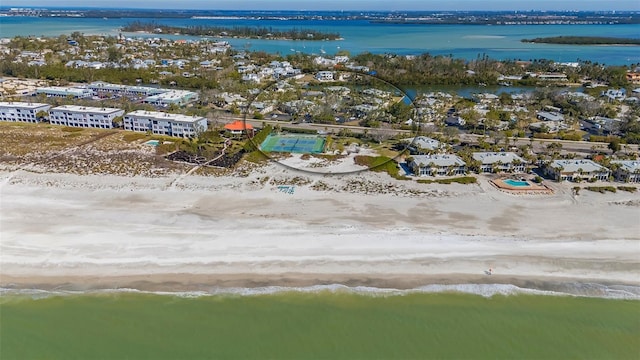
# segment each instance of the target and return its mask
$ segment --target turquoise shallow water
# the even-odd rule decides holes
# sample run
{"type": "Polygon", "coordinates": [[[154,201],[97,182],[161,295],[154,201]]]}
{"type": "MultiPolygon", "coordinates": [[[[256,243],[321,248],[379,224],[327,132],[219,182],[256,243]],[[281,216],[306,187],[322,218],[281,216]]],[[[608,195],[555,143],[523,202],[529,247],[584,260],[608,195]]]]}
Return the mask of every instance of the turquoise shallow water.
{"type": "MultiPolygon", "coordinates": [[[[495,59],[521,59],[525,60],[543,58],[564,62],[586,60],[607,64],[630,64],[640,62],[640,52],[637,46],[572,46],[549,44],[533,44],[519,42],[524,38],[566,35],[583,36],[640,37],[637,25],[524,25],[502,26],[470,25],[419,25],[373,24],[363,20],[293,20],[203,19],[159,19],[158,23],[175,26],[204,25],[227,26],[256,26],[283,29],[301,28],[340,33],[344,40],[338,41],[302,41],[225,39],[238,49],[259,50],[286,55],[297,52],[321,54],[324,50],[329,56],[339,50],[347,50],[354,54],[367,51],[374,53],[418,54],[426,52],[438,55],[451,55],[458,58],[474,59],[479,55],[486,54],[495,59]]],[[[151,19],[96,19],[5,17],[0,19],[0,37],[12,37],[18,35],[55,36],[78,31],[87,34],[118,34],[118,28],[136,20],[147,21],[151,19]]],[[[199,39],[199,37],[164,35],[165,37],[199,39]]],[[[143,36],[139,34],[126,34],[130,36],[143,36]]]]}

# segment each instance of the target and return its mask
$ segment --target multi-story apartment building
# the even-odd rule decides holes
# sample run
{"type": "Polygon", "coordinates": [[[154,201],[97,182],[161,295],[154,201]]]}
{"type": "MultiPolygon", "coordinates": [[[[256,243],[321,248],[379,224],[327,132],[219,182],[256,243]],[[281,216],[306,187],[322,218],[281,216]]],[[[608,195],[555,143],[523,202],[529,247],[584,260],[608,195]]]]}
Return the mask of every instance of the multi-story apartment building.
{"type": "Polygon", "coordinates": [[[125,114],[123,121],[123,125],[125,130],[144,132],[150,131],[154,134],[178,137],[195,137],[199,133],[207,130],[207,119],[203,117],[191,116],[152,111],[138,110],[125,114]]]}
{"type": "Polygon", "coordinates": [[[90,98],[94,96],[94,92],[90,89],[86,88],[72,87],[61,87],[54,86],[50,87],[42,87],[36,89],[36,95],[42,94],[48,97],[75,98],[73,99],[82,98],[90,98]]]}
{"type": "Polygon", "coordinates": [[[0,120],[4,121],[21,122],[28,122],[35,123],[39,121],[37,113],[41,111],[48,111],[51,105],[40,103],[14,102],[0,102],[0,120]]]}
{"type": "Polygon", "coordinates": [[[124,114],[124,110],[113,108],[107,108],[89,107],[73,105],[64,105],[53,108],[49,110],[49,120],[51,124],[75,127],[96,128],[110,129],[114,127],[113,124],[115,118],[124,114]]]}

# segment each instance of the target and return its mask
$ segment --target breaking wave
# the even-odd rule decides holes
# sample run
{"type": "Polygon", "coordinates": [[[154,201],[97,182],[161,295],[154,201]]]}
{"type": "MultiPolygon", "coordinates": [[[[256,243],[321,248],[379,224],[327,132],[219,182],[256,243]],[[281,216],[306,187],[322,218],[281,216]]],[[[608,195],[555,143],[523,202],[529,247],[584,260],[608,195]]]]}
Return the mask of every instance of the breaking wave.
{"type": "Polygon", "coordinates": [[[606,285],[591,283],[566,283],[554,286],[553,290],[526,288],[508,284],[459,284],[445,285],[435,284],[422,286],[410,289],[400,289],[359,286],[352,287],[340,284],[305,286],[307,287],[292,287],[272,286],[248,288],[218,287],[211,288],[205,291],[182,291],[178,292],[162,291],[149,291],[127,288],[85,290],[87,291],[23,289],[0,288],[0,296],[21,295],[36,299],[54,296],[121,293],[148,294],[193,298],[207,296],[257,296],[290,293],[312,294],[317,293],[332,293],[353,294],[371,296],[400,296],[414,294],[456,293],[476,295],[488,298],[496,296],[531,295],[591,297],[613,299],[640,300],[640,286],[618,285],[606,285]]]}

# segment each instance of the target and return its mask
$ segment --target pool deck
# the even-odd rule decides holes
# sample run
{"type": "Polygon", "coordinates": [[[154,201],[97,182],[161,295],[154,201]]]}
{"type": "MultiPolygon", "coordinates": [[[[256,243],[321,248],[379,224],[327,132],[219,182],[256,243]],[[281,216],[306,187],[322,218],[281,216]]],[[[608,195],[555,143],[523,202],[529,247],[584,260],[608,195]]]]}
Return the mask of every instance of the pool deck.
{"type": "Polygon", "coordinates": [[[530,186],[516,186],[510,185],[504,181],[505,179],[500,179],[490,180],[489,182],[501,190],[509,193],[522,194],[528,194],[532,195],[536,194],[552,194],[553,190],[546,186],[545,185],[532,183],[531,181],[526,181],[530,186]]]}

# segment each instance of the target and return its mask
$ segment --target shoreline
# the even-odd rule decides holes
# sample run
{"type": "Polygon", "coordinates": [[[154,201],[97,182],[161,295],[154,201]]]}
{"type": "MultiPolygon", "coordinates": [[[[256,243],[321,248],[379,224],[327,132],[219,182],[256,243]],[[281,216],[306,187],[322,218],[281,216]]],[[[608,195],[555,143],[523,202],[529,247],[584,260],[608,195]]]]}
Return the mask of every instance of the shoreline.
{"type": "Polygon", "coordinates": [[[429,275],[403,274],[376,275],[364,274],[318,274],[292,273],[265,275],[248,273],[240,274],[171,274],[85,277],[79,276],[31,276],[25,277],[3,275],[0,285],[0,296],[28,294],[35,295],[73,295],[115,293],[144,293],[164,295],[185,295],[196,296],[219,295],[263,295],[292,292],[296,293],[345,292],[363,295],[402,295],[410,293],[465,293],[483,296],[528,294],[533,295],[570,296],[633,300],[640,300],[640,284],[603,281],[596,279],[586,279],[543,277],[524,277],[500,275],[445,274],[429,275]]]}

